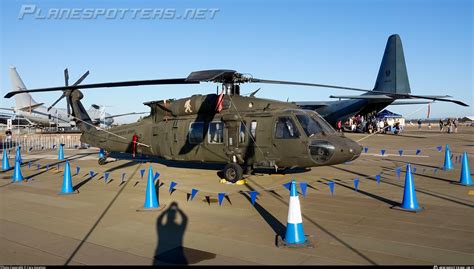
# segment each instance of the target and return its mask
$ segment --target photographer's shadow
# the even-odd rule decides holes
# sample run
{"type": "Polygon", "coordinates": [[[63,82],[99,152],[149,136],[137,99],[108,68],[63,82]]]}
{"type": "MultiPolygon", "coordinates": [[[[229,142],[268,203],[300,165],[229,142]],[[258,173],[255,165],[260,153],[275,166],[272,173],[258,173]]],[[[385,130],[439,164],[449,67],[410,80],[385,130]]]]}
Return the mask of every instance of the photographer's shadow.
{"type": "Polygon", "coordinates": [[[175,264],[188,264],[183,248],[183,243],[184,233],[187,225],[188,219],[182,210],[178,208],[178,204],[174,202],[158,217],[156,225],[158,240],[158,245],[155,252],[155,258],[154,265],[163,264],[159,262],[175,264]]]}
{"type": "Polygon", "coordinates": [[[158,244],[155,252],[154,261],[154,265],[160,265],[173,264],[182,265],[195,264],[207,260],[216,259],[216,254],[196,249],[185,247],[183,245],[184,234],[188,223],[188,218],[184,212],[179,208],[177,203],[174,202],[158,217],[156,225],[158,240],[158,244]]]}

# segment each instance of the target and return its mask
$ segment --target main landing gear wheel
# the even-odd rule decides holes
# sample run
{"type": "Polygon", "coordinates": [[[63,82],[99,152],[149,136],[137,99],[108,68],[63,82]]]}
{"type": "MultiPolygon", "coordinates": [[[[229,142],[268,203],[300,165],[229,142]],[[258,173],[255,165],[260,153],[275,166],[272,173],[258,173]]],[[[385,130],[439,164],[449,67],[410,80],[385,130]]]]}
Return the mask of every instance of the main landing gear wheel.
{"type": "Polygon", "coordinates": [[[107,158],[105,157],[101,158],[98,159],[98,164],[101,165],[105,165],[106,163],[107,158]]]}
{"type": "Polygon", "coordinates": [[[242,179],[243,174],[243,170],[241,166],[237,164],[233,163],[230,163],[226,165],[223,171],[224,178],[228,181],[234,183],[241,179],[242,179]]]}

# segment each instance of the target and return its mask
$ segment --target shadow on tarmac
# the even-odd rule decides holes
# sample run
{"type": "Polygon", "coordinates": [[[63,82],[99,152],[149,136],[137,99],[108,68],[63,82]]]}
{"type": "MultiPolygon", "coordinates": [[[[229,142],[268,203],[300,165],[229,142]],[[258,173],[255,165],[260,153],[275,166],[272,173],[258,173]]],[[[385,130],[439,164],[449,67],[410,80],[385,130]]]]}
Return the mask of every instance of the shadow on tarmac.
{"type": "Polygon", "coordinates": [[[161,265],[170,264],[183,265],[194,264],[204,260],[214,259],[216,256],[215,254],[195,249],[187,248],[183,246],[184,235],[188,222],[188,217],[178,206],[178,202],[173,202],[165,211],[161,213],[159,217],[157,218],[156,227],[158,238],[158,244],[155,251],[154,261],[153,265],[161,265]]]}

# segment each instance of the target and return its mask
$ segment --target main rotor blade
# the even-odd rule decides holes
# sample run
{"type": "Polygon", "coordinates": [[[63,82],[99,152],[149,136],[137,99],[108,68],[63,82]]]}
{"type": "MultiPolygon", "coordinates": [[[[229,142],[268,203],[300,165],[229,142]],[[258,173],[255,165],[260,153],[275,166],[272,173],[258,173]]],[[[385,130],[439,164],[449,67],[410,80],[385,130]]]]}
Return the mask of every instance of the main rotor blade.
{"type": "Polygon", "coordinates": [[[129,81],[117,82],[111,82],[90,84],[86,84],[73,86],[55,87],[35,89],[18,91],[13,91],[8,93],[3,97],[10,98],[15,95],[21,93],[41,92],[60,91],[76,89],[84,89],[101,88],[122,87],[126,87],[146,85],[167,85],[190,84],[199,84],[199,81],[188,81],[184,78],[179,78],[175,79],[168,79],[146,80],[129,81]]]}
{"type": "Polygon", "coordinates": [[[382,94],[394,97],[398,97],[402,99],[423,99],[450,102],[463,106],[470,106],[460,101],[442,98],[444,97],[452,97],[448,95],[444,96],[426,96],[414,95],[406,93],[407,94],[399,93],[395,93],[379,91],[369,90],[357,88],[330,85],[309,83],[299,82],[283,81],[273,80],[267,80],[255,78],[249,78],[249,82],[257,83],[278,84],[291,85],[306,86],[321,87],[339,89],[356,91],[363,92],[368,92],[378,94],[382,94]]]}
{"type": "Polygon", "coordinates": [[[150,112],[129,112],[131,113],[127,113],[121,114],[113,115],[105,117],[105,119],[107,119],[119,117],[130,115],[148,114],[150,114],[150,112]]]}
{"type": "Polygon", "coordinates": [[[365,92],[370,92],[370,90],[363,89],[357,88],[347,87],[330,85],[320,84],[301,82],[284,81],[274,80],[270,80],[254,78],[249,78],[249,82],[256,83],[277,84],[289,85],[306,86],[320,87],[331,88],[349,90],[365,92]]]}
{"type": "Polygon", "coordinates": [[[48,111],[61,100],[65,97],[65,93],[64,93],[49,107],[48,107],[47,111],[48,111]]]}
{"type": "Polygon", "coordinates": [[[72,86],[76,86],[82,82],[89,74],[90,73],[89,70],[81,76],[72,86]]]}

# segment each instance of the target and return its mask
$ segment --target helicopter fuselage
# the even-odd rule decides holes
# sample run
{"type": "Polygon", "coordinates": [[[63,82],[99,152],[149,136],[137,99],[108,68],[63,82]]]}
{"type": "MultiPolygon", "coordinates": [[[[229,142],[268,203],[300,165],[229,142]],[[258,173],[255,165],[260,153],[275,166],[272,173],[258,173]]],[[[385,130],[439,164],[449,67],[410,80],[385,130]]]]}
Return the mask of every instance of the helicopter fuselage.
{"type": "Polygon", "coordinates": [[[82,141],[110,152],[121,152],[157,156],[168,160],[223,163],[235,163],[245,167],[278,168],[310,167],[337,164],[352,160],[360,156],[361,146],[337,132],[318,114],[312,111],[302,110],[293,104],[258,98],[226,95],[222,96],[222,110],[216,109],[219,96],[211,93],[211,95],[195,95],[186,99],[149,102],[145,104],[151,107],[151,114],[138,122],[108,129],[108,133],[100,131],[87,131],[83,133],[82,141]]]}

